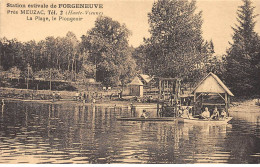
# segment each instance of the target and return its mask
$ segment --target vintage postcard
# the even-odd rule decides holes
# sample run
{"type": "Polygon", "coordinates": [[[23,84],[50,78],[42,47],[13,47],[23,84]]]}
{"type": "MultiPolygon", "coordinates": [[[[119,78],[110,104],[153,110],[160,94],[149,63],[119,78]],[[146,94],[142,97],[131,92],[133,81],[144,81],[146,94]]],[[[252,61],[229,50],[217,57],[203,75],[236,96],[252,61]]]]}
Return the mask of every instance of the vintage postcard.
{"type": "Polygon", "coordinates": [[[260,0],[53,0],[0,0],[0,7],[0,165],[7,164],[209,164],[260,164],[260,159],[260,6],[260,0]]]}

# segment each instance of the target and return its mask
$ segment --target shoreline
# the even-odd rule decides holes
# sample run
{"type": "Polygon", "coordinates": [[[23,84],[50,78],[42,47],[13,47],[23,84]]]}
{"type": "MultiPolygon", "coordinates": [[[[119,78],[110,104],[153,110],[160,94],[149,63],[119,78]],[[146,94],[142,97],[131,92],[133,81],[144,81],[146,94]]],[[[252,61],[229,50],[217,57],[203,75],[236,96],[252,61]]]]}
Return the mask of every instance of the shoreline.
{"type": "Polygon", "coordinates": [[[0,97],[0,100],[4,99],[6,101],[16,101],[23,102],[34,103],[51,104],[72,104],[82,106],[88,106],[92,105],[99,106],[110,106],[117,107],[130,106],[131,104],[136,107],[140,107],[143,106],[151,108],[156,108],[157,106],[157,104],[155,103],[142,103],[138,102],[124,101],[107,101],[92,103],[85,103],[77,101],[70,99],[64,99],[52,101],[53,100],[38,100],[24,99],[10,98],[6,98],[0,97]]]}
{"type": "MultiPolygon", "coordinates": [[[[0,100],[5,99],[3,100],[12,101],[17,101],[34,103],[53,104],[70,104],[87,106],[91,105],[100,106],[130,106],[131,104],[135,106],[149,106],[155,108],[157,108],[157,103],[149,103],[133,101],[124,99],[126,100],[111,99],[105,98],[100,101],[101,100],[96,100],[96,103],[93,103],[89,102],[83,103],[82,101],[78,101],[74,99],[72,94],[74,94],[78,92],[76,91],[69,92],[70,96],[66,93],[69,91],[54,91],[64,94],[68,95],[67,96],[63,96],[67,98],[61,98],[60,100],[56,99],[53,102],[52,98],[46,99],[38,99],[22,98],[8,97],[0,96],[0,100]]],[[[257,97],[251,96],[240,96],[238,97],[234,97],[231,102],[230,105],[229,109],[232,113],[233,112],[241,111],[241,106],[245,107],[247,106],[251,106],[249,107],[255,106],[259,111],[259,106],[255,104],[257,100],[257,97]]],[[[5,88],[1,87],[1,89],[3,89],[17,91],[31,92],[36,90],[17,89],[15,88],[5,88]]],[[[52,92],[48,90],[41,90],[41,93],[45,94],[46,96],[50,94],[52,92]]]]}
{"type": "MultiPolygon", "coordinates": [[[[83,106],[88,106],[92,105],[99,106],[111,106],[115,107],[130,106],[131,104],[136,107],[140,107],[143,106],[151,108],[155,108],[157,107],[157,103],[143,103],[139,102],[123,101],[114,101],[116,100],[108,101],[103,101],[101,102],[99,101],[95,103],[89,103],[91,102],[85,103],[81,102],[73,100],[74,99],[64,99],[52,101],[53,100],[38,100],[24,99],[10,98],[6,98],[0,97],[0,100],[4,99],[6,101],[16,101],[32,103],[52,104],[71,104],[83,106]]],[[[230,112],[238,112],[245,108],[247,106],[251,108],[253,107],[259,110],[260,112],[260,106],[256,105],[255,103],[257,99],[256,98],[252,98],[250,99],[246,99],[238,101],[232,102],[230,108],[229,107],[230,112]]]]}
{"type": "Polygon", "coordinates": [[[230,106],[229,111],[232,112],[252,112],[250,113],[255,112],[260,112],[260,106],[256,105],[257,98],[246,98],[248,99],[241,100],[231,103],[232,106],[230,106]],[[250,108],[250,111],[246,110],[250,108]]]}

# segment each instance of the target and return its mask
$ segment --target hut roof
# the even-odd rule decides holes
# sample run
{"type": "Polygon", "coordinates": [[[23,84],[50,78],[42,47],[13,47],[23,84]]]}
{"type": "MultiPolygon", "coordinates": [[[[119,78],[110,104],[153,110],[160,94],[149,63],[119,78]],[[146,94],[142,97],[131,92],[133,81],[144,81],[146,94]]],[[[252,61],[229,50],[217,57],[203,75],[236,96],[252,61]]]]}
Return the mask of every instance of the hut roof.
{"type": "Polygon", "coordinates": [[[131,81],[132,82],[128,84],[131,85],[138,85],[143,86],[143,84],[139,78],[137,77],[136,77],[131,81]]]}
{"type": "Polygon", "coordinates": [[[207,76],[203,78],[198,85],[194,88],[193,93],[196,92],[219,93],[227,93],[231,96],[235,96],[233,94],[219,78],[219,77],[214,74],[211,71],[207,76]]]}
{"type": "Polygon", "coordinates": [[[139,74],[140,77],[147,83],[149,83],[153,78],[151,76],[144,74],[139,74]]]}

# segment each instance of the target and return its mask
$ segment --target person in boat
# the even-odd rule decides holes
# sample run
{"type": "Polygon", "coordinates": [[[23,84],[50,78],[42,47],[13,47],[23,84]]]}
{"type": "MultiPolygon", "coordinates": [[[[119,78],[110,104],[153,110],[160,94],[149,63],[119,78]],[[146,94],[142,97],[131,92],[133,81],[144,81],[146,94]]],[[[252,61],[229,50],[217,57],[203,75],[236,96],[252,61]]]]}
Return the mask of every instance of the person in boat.
{"type": "Polygon", "coordinates": [[[225,119],[227,115],[226,111],[223,109],[222,110],[220,116],[221,119],[225,119]]]}
{"type": "Polygon", "coordinates": [[[210,117],[210,113],[208,109],[208,107],[206,107],[205,110],[206,111],[204,111],[200,114],[200,118],[203,119],[209,119],[210,117]]]}
{"type": "Polygon", "coordinates": [[[144,118],[148,118],[146,111],[147,110],[143,110],[141,116],[139,117],[144,118]]]}
{"type": "Polygon", "coordinates": [[[211,116],[210,119],[218,119],[219,117],[219,113],[217,107],[215,107],[211,116]]]}

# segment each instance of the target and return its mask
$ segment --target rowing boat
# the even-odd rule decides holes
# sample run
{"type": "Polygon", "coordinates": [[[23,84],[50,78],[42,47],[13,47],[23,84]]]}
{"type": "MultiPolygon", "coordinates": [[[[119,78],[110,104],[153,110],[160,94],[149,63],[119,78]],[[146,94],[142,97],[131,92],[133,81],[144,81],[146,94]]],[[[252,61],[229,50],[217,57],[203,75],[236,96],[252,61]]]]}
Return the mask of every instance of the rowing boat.
{"type": "Polygon", "coordinates": [[[119,118],[115,118],[119,121],[176,121],[176,118],[172,117],[160,117],[148,118],[132,117],[121,117],[119,118]]]}
{"type": "Polygon", "coordinates": [[[234,117],[228,117],[225,119],[216,120],[204,119],[195,118],[191,119],[188,118],[178,119],[179,124],[180,123],[198,123],[213,124],[226,124],[234,117]]]}

